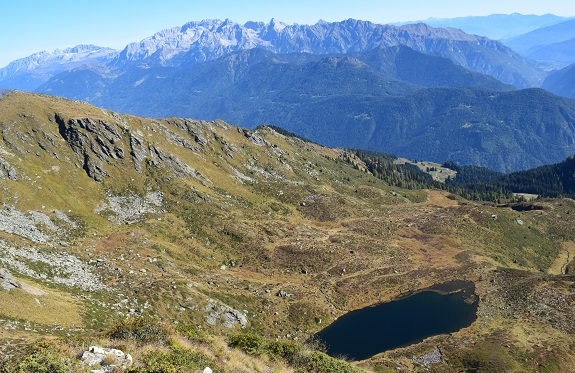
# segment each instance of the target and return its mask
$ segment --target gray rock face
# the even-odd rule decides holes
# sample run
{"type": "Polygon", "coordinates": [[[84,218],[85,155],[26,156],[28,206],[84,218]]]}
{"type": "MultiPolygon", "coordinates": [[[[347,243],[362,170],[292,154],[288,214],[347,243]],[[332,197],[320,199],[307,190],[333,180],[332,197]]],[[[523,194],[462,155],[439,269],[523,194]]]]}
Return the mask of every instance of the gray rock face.
{"type": "Polygon", "coordinates": [[[0,288],[2,288],[5,290],[10,290],[19,286],[15,279],[9,271],[3,268],[0,268],[0,288]]]}
{"type": "Polygon", "coordinates": [[[58,115],[56,115],[56,120],[59,126],[59,131],[62,137],[66,140],[89,177],[98,182],[103,182],[104,178],[109,175],[104,168],[104,163],[109,163],[113,159],[123,159],[125,156],[125,152],[120,141],[123,138],[114,125],[108,123],[102,120],[94,120],[89,118],[79,119],[71,119],[66,121],[58,115]]]}
{"type": "Polygon", "coordinates": [[[15,169],[5,160],[2,158],[0,158],[0,179],[7,179],[15,181],[18,180],[17,174],[15,169]]]}
{"type": "Polygon", "coordinates": [[[136,136],[131,134],[130,138],[131,156],[135,166],[136,171],[139,173],[143,173],[143,163],[146,158],[148,154],[143,140],[136,136]]]}
{"type": "Polygon", "coordinates": [[[164,165],[174,171],[177,176],[187,178],[197,178],[210,181],[206,178],[196,170],[185,163],[181,161],[175,156],[164,151],[154,146],[151,146],[150,153],[151,158],[153,164],[157,166],[164,165]]]}

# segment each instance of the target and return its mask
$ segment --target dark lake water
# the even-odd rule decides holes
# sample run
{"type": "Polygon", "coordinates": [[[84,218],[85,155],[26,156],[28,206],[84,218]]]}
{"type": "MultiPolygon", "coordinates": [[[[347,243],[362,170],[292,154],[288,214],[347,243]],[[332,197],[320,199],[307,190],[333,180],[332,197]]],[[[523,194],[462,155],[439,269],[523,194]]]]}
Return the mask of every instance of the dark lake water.
{"type": "Polygon", "coordinates": [[[474,284],[470,282],[456,281],[436,286],[400,299],[351,312],[341,317],[315,336],[326,345],[328,354],[334,356],[344,356],[356,360],[363,360],[385,351],[419,342],[430,336],[454,332],[470,325],[475,321],[478,304],[478,297],[474,295],[474,284]]]}

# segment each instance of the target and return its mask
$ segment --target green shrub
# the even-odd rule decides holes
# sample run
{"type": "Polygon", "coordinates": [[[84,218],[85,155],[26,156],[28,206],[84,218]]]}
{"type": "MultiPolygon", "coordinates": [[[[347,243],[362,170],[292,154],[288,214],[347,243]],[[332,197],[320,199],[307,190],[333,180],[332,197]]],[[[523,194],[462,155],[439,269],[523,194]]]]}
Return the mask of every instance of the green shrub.
{"type": "Polygon", "coordinates": [[[302,346],[294,342],[290,341],[275,341],[268,344],[265,348],[266,352],[273,358],[280,358],[284,360],[291,365],[299,365],[304,358],[302,354],[303,354],[303,350],[302,346]]]}
{"type": "Polygon", "coordinates": [[[179,348],[175,348],[169,352],[161,351],[153,351],[144,355],[142,360],[143,366],[132,368],[126,373],[184,373],[196,371],[200,371],[206,367],[210,367],[214,372],[221,371],[216,365],[214,361],[207,356],[200,352],[179,348]]]}
{"type": "Polygon", "coordinates": [[[73,363],[67,358],[54,351],[46,349],[40,349],[26,356],[18,362],[13,372],[16,373],[72,373],[76,372],[73,363]]]}
{"type": "Polygon", "coordinates": [[[312,351],[307,357],[306,365],[302,371],[308,372],[321,373],[358,373],[362,371],[360,370],[349,363],[348,362],[331,357],[322,352],[316,351],[312,351]]]}
{"type": "Polygon", "coordinates": [[[196,325],[188,324],[179,324],[176,329],[179,334],[183,336],[192,341],[203,343],[210,343],[210,338],[208,333],[200,328],[196,325]]]}
{"type": "Polygon", "coordinates": [[[120,340],[131,339],[144,344],[150,343],[165,344],[169,337],[169,332],[167,328],[157,320],[150,318],[143,318],[133,317],[122,321],[121,321],[112,327],[110,334],[110,338],[120,340]]]}
{"type": "Polygon", "coordinates": [[[263,336],[255,334],[249,333],[239,334],[230,336],[228,342],[228,346],[237,348],[241,350],[247,354],[257,356],[264,352],[263,350],[266,342],[263,336]]]}

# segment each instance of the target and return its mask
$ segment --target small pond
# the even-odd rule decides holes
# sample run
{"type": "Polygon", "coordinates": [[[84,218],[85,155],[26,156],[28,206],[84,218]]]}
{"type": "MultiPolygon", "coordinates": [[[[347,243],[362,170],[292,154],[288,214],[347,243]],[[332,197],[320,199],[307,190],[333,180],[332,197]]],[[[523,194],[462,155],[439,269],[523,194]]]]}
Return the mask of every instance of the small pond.
{"type": "Polygon", "coordinates": [[[475,288],[473,282],[461,281],[454,281],[443,284],[436,285],[413,294],[390,302],[380,304],[351,312],[339,318],[329,326],[315,336],[325,344],[329,355],[336,356],[344,356],[356,360],[363,360],[385,351],[419,342],[430,336],[454,332],[470,325],[475,321],[478,304],[478,297],[474,294],[475,288]]]}

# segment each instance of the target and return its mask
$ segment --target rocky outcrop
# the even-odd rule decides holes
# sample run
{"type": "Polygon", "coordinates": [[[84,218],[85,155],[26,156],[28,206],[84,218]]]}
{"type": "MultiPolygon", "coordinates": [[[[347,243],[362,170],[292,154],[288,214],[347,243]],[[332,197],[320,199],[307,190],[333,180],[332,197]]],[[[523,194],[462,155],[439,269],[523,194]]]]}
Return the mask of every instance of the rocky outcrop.
{"type": "Polygon", "coordinates": [[[117,349],[108,348],[104,348],[96,346],[91,346],[88,351],[84,351],[81,357],[81,360],[83,364],[90,367],[98,365],[100,369],[91,370],[91,373],[109,373],[119,371],[118,368],[122,371],[127,368],[131,367],[133,363],[133,359],[131,355],[117,349]]]}
{"type": "Polygon", "coordinates": [[[412,358],[412,362],[421,364],[426,367],[432,364],[440,363],[442,360],[442,354],[439,348],[437,346],[434,350],[421,356],[412,358]]]}
{"type": "Polygon", "coordinates": [[[143,173],[144,169],[143,168],[143,163],[147,157],[148,153],[145,144],[143,140],[131,133],[130,138],[130,146],[131,150],[130,154],[135,168],[138,173],[143,173]]]}
{"type": "Polygon", "coordinates": [[[196,178],[201,179],[207,181],[211,183],[211,181],[205,177],[200,173],[196,170],[187,164],[183,162],[173,155],[163,151],[155,146],[150,146],[150,155],[152,162],[155,166],[160,166],[164,165],[171,169],[178,177],[191,178],[196,178]]]}
{"type": "Polygon", "coordinates": [[[0,268],[0,288],[4,289],[5,290],[11,290],[11,289],[19,287],[18,283],[9,271],[3,268],[0,268]]]}
{"type": "Polygon", "coordinates": [[[60,135],[66,140],[89,177],[98,182],[104,182],[104,177],[109,176],[104,168],[104,164],[109,164],[112,160],[125,158],[125,152],[121,143],[122,137],[115,126],[102,120],[96,120],[89,118],[66,120],[56,113],[55,119],[58,124],[60,135]]]}
{"type": "Polygon", "coordinates": [[[221,304],[211,301],[201,310],[209,314],[205,318],[207,323],[211,325],[219,325],[228,328],[233,328],[237,323],[244,329],[247,325],[248,320],[245,314],[226,305],[221,304]]]}
{"type": "Polygon", "coordinates": [[[18,180],[17,174],[15,169],[4,159],[0,157],[0,179],[7,179],[15,181],[18,180]]]}

